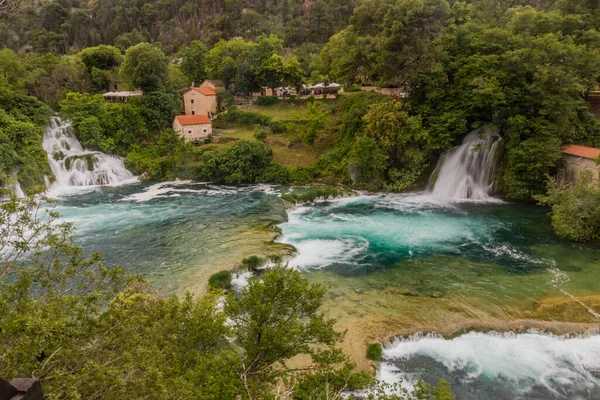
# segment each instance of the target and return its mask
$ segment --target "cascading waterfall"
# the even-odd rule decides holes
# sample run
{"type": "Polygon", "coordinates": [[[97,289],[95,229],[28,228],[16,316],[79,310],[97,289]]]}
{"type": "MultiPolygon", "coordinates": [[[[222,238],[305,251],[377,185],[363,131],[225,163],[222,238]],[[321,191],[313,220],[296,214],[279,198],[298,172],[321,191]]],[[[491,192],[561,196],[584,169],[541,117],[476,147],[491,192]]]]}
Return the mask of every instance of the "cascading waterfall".
{"type": "Polygon", "coordinates": [[[69,122],[63,121],[59,118],[54,118],[44,134],[43,146],[47,153],[50,167],[55,177],[52,187],[88,186],[117,184],[136,177],[130,171],[126,169],[121,158],[96,151],[85,150],[75,136],[69,122]]]}
{"type": "Polygon", "coordinates": [[[436,177],[432,191],[433,196],[442,198],[455,199],[490,200],[489,192],[493,185],[493,179],[495,167],[495,154],[498,144],[501,139],[490,127],[485,126],[468,134],[464,139],[462,144],[450,150],[443,155],[434,173],[436,177]]]}

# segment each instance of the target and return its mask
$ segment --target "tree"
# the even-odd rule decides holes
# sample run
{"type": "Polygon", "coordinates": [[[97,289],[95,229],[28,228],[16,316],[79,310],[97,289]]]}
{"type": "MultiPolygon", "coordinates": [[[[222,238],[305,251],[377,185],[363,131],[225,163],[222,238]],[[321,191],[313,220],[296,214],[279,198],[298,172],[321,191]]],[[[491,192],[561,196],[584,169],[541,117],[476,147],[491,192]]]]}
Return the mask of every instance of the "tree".
{"type": "Polygon", "coordinates": [[[297,89],[302,85],[303,80],[305,73],[301,66],[299,61],[296,56],[292,56],[283,60],[282,77],[282,83],[287,86],[291,86],[297,89]]]}
{"type": "Polygon", "coordinates": [[[388,157],[373,139],[368,137],[360,137],[354,144],[351,151],[349,161],[349,169],[350,177],[354,185],[360,188],[377,188],[382,180],[383,174],[387,168],[387,161],[388,157]]]}
{"type": "Polygon", "coordinates": [[[279,54],[274,54],[262,63],[260,71],[261,80],[262,84],[273,89],[274,89],[282,84],[284,76],[284,66],[283,59],[279,54]]]}
{"type": "Polygon", "coordinates": [[[240,38],[227,41],[221,40],[216,43],[210,51],[206,55],[205,60],[207,73],[210,79],[220,79],[228,86],[236,80],[238,75],[237,71],[240,64],[248,55],[255,45],[254,43],[245,41],[240,38]]]}
{"type": "Polygon", "coordinates": [[[182,61],[180,65],[181,70],[185,76],[186,75],[189,80],[198,84],[202,83],[207,77],[205,62],[205,58],[207,51],[206,45],[200,41],[194,39],[189,46],[182,46],[177,54],[178,57],[182,58],[182,61]]]}
{"type": "Polygon", "coordinates": [[[78,56],[84,64],[90,74],[94,68],[106,71],[120,66],[123,60],[123,56],[118,48],[112,46],[100,45],[101,46],[87,48],[78,53],[78,56]]]}
{"type": "Polygon", "coordinates": [[[600,240],[600,190],[592,188],[593,178],[591,171],[582,171],[575,184],[561,182],[551,177],[548,178],[547,187],[547,194],[533,196],[540,204],[552,206],[551,216],[552,225],[557,236],[566,239],[580,242],[600,240]]]}
{"type": "Polygon", "coordinates": [[[121,76],[129,88],[134,89],[140,89],[145,93],[155,91],[164,88],[168,79],[168,72],[169,58],[159,48],[147,43],[141,43],[127,49],[120,71],[121,76]]]}
{"type": "Polygon", "coordinates": [[[232,332],[235,337],[235,342],[244,350],[236,372],[245,389],[247,398],[254,399],[265,393],[264,382],[275,383],[277,379],[294,372],[285,367],[284,362],[299,354],[309,354],[315,363],[320,364],[344,360],[339,350],[334,348],[335,343],[343,336],[333,329],[334,320],[327,319],[318,311],[327,288],[322,285],[310,283],[297,271],[279,266],[267,271],[261,279],[252,278],[240,297],[230,294],[227,298],[225,310],[232,320],[232,332]]]}
{"type": "Polygon", "coordinates": [[[233,146],[223,149],[204,153],[202,160],[203,164],[201,168],[200,178],[204,179],[217,183],[237,184],[244,183],[257,183],[259,179],[270,165],[273,157],[272,150],[261,142],[241,140],[236,142],[233,146]]]}
{"type": "Polygon", "coordinates": [[[308,113],[308,128],[304,135],[303,139],[304,143],[308,144],[312,146],[317,138],[321,130],[325,127],[327,122],[326,118],[327,112],[320,110],[316,102],[315,101],[307,103],[308,113]]]}
{"type": "Polygon", "coordinates": [[[177,153],[184,147],[185,143],[182,137],[176,131],[171,128],[169,128],[162,131],[161,132],[158,139],[158,143],[159,151],[163,154],[168,156],[171,160],[173,172],[177,177],[177,171],[175,159],[177,153]]]}

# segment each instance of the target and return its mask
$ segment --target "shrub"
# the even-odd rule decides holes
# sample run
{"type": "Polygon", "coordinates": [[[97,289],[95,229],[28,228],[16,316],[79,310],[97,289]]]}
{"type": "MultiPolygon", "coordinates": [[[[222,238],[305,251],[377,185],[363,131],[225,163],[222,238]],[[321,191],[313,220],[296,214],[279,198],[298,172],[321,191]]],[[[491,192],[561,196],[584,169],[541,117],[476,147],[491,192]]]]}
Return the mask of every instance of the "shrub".
{"type": "Polygon", "coordinates": [[[271,106],[277,103],[278,99],[279,98],[275,95],[271,96],[260,96],[255,100],[254,104],[260,106],[271,106]]]}
{"type": "Polygon", "coordinates": [[[540,204],[552,206],[551,216],[552,224],[555,234],[562,238],[580,242],[600,240],[600,190],[592,188],[593,178],[591,171],[582,171],[576,184],[557,182],[554,178],[550,178],[547,187],[547,194],[533,196],[540,204]]]}
{"type": "Polygon", "coordinates": [[[260,142],[244,140],[240,140],[230,147],[213,151],[203,153],[201,157],[203,164],[200,170],[200,179],[211,181],[217,183],[238,184],[243,183],[257,183],[271,164],[273,155],[272,150],[260,142]]]}
{"type": "Polygon", "coordinates": [[[241,263],[243,267],[247,268],[248,270],[253,271],[264,264],[266,260],[262,258],[254,255],[243,259],[241,263]]]}
{"type": "Polygon", "coordinates": [[[215,119],[213,123],[216,127],[223,127],[224,123],[233,123],[243,125],[260,125],[267,126],[271,123],[272,119],[268,116],[259,113],[239,110],[237,107],[233,106],[228,109],[226,113],[219,114],[215,119]]]}
{"type": "Polygon", "coordinates": [[[377,362],[382,360],[381,359],[383,354],[383,349],[381,344],[379,343],[372,343],[367,346],[367,357],[372,360],[377,362]]]}
{"type": "Polygon", "coordinates": [[[279,121],[272,121],[269,125],[269,127],[271,130],[273,134],[280,134],[285,132],[287,128],[285,124],[279,121]]]}
{"type": "Polygon", "coordinates": [[[254,130],[254,134],[253,135],[255,139],[263,142],[267,139],[268,135],[268,131],[262,126],[261,125],[257,125],[254,130]]]}
{"type": "Polygon", "coordinates": [[[271,163],[271,165],[267,168],[263,174],[259,179],[260,182],[265,183],[270,183],[285,184],[289,183],[290,179],[290,171],[284,166],[280,164],[276,163],[271,163]]]}
{"type": "Polygon", "coordinates": [[[303,185],[307,184],[311,182],[315,179],[316,175],[314,169],[310,167],[296,167],[291,169],[290,174],[290,181],[296,184],[303,185]]]}
{"type": "Polygon", "coordinates": [[[225,289],[229,288],[230,284],[231,284],[232,276],[231,272],[227,270],[223,270],[212,275],[209,279],[208,283],[211,288],[216,289],[225,289]]]}

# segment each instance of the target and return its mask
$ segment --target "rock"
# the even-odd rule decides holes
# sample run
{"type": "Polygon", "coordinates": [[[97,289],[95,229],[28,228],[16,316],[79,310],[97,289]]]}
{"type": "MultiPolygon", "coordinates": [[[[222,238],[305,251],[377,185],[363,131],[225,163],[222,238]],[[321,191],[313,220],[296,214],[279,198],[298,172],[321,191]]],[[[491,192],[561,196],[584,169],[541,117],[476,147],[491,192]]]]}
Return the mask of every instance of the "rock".
{"type": "Polygon", "coordinates": [[[435,298],[440,298],[444,296],[444,293],[437,291],[431,293],[430,297],[435,298]]]}

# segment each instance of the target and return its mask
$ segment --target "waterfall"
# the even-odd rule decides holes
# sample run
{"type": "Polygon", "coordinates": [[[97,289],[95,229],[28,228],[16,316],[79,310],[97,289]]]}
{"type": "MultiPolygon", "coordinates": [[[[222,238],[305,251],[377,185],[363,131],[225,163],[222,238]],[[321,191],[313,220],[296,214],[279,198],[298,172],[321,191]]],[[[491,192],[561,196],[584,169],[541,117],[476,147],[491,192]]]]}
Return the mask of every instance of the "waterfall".
{"type": "Polygon", "coordinates": [[[446,152],[441,158],[433,174],[434,186],[432,190],[433,195],[440,198],[457,199],[490,200],[489,192],[493,185],[495,165],[495,153],[501,137],[485,125],[480,129],[474,130],[465,137],[462,144],[446,152]]]}
{"type": "Polygon", "coordinates": [[[47,153],[50,167],[56,180],[52,183],[52,188],[61,188],[79,186],[107,185],[120,183],[135,177],[131,172],[126,169],[121,158],[96,151],[85,150],[76,138],[69,121],[63,121],[59,118],[54,118],[44,134],[43,146],[47,153]]]}

